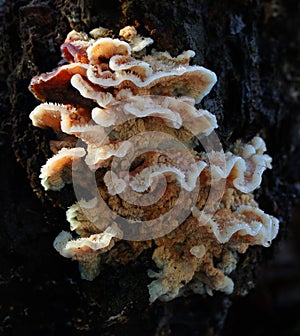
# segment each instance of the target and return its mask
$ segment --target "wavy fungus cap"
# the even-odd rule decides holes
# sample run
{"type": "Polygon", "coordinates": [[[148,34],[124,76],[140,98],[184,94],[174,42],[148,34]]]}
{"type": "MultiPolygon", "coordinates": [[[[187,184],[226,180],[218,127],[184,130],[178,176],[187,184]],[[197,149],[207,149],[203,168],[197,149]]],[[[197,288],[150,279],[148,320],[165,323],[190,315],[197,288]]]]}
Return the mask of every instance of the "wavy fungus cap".
{"type": "Polygon", "coordinates": [[[201,66],[188,64],[195,53],[189,49],[174,57],[165,51],[149,50],[153,40],[139,35],[133,25],[121,29],[119,39],[112,36],[112,32],[104,28],[95,29],[89,34],[74,31],[70,32],[61,47],[63,62],[67,63],[48,73],[35,76],[31,81],[29,88],[42,103],[31,112],[30,117],[34,126],[53,129],[50,147],[54,153],[41,168],[40,180],[45,190],[54,190],[58,192],[69,182],[76,186],[74,174],[82,190],[88,190],[89,197],[79,197],[77,202],[69,207],[66,214],[72,234],[63,230],[54,241],[54,247],[62,256],[78,261],[82,278],[92,280],[99,274],[103,264],[119,265],[134,261],[146,249],[153,248],[152,258],[158,271],[149,270],[148,274],[153,280],[149,285],[150,303],[156,300],[167,301],[189,293],[213,295],[213,291],[220,291],[230,295],[234,290],[234,282],[229,276],[238,266],[239,255],[246,252],[252,245],[269,246],[279,231],[279,221],[259,208],[253,193],[260,186],[264,171],[271,168],[271,158],[267,155],[265,142],[258,135],[246,144],[239,140],[233,145],[233,149],[224,153],[221,146],[212,146],[212,139],[216,139],[217,119],[211,112],[194,107],[211,90],[217,79],[215,73],[201,66]],[[154,234],[148,239],[133,239],[126,241],[126,248],[122,248],[122,239],[128,237],[143,236],[146,230],[154,234]],[[94,195],[87,181],[87,174],[93,177],[94,195]]]}

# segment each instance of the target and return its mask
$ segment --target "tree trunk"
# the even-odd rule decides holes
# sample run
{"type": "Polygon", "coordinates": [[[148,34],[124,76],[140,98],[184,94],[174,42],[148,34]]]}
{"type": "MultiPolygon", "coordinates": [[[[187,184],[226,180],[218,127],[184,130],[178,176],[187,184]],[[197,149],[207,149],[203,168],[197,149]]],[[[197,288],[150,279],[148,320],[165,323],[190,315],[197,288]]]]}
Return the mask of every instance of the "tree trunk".
{"type": "MultiPolygon", "coordinates": [[[[107,27],[116,33],[126,25],[135,25],[142,36],[152,36],[157,50],[167,50],[174,56],[189,48],[197,52],[193,63],[203,65],[217,74],[218,82],[210,94],[202,101],[201,106],[217,116],[219,126],[218,135],[226,149],[237,139],[248,140],[259,133],[266,140],[268,152],[273,159],[273,169],[265,174],[262,186],[256,196],[262,209],[280,219],[281,229],[275,247],[286,233],[286,224],[291,214],[292,199],[298,190],[293,186],[300,178],[299,132],[300,118],[297,112],[298,96],[295,77],[298,64],[297,49],[297,1],[263,0],[210,1],[206,0],[166,1],[123,1],[69,0],[40,1],[19,0],[15,1],[0,1],[1,35],[1,98],[2,126],[0,135],[2,181],[1,186],[2,219],[0,227],[0,238],[2,274],[0,279],[1,319],[0,331],[10,336],[21,332],[32,335],[55,335],[64,333],[70,335],[133,335],[142,330],[143,335],[194,335],[243,334],[257,333],[260,329],[254,320],[244,331],[240,322],[234,319],[233,313],[247,324],[241,316],[249,314],[249,307],[255,307],[253,296],[238,298],[217,294],[212,297],[191,296],[166,303],[155,303],[149,306],[147,285],[149,281],[147,270],[151,262],[151,253],[146,251],[135,263],[115,269],[107,266],[101,276],[91,282],[81,280],[75,263],[61,257],[51,246],[55,236],[68,226],[65,217],[65,209],[73,203],[71,187],[60,193],[43,191],[38,177],[40,168],[50,156],[47,132],[32,127],[28,115],[38,103],[27,88],[32,75],[49,71],[56,67],[61,58],[59,46],[71,29],[89,31],[97,26],[107,27]]],[[[251,248],[241,260],[237,271],[233,275],[240,294],[244,293],[266,273],[265,262],[272,258],[275,249],[279,255],[282,249],[251,248]]],[[[263,330],[277,331],[267,316],[263,330]]],[[[261,292],[270,282],[260,279],[261,292]]],[[[257,301],[265,303],[263,296],[257,301]]],[[[260,313],[269,312],[267,308],[260,313]]]]}

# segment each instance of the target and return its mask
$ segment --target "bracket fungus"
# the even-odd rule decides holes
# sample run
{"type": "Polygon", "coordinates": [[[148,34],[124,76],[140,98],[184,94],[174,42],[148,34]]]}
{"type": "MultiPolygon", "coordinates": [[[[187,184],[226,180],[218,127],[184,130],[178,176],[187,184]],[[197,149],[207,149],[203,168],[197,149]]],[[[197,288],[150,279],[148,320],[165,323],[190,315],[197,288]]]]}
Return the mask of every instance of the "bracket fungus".
{"type": "Polygon", "coordinates": [[[188,64],[195,53],[189,50],[173,58],[168,52],[148,51],[153,39],[140,37],[132,26],[121,29],[119,38],[112,38],[108,30],[101,28],[92,31],[90,35],[73,31],[69,33],[61,48],[64,65],[51,72],[35,76],[30,83],[30,90],[42,103],[31,112],[30,117],[34,126],[52,128],[57,137],[50,142],[54,154],[41,169],[40,179],[44,188],[59,191],[68,183],[74,183],[74,175],[81,175],[81,179],[76,178],[76,183],[86,189],[85,171],[93,176],[97,195],[90,193],[90,199],[80,199],[67,210],[67,219],[74,234],[64,231],[55,239],[54,247],[62,256],[79,261],[81,274],[84,279],[92,280],[100,273],[101,265],[106,263],[125,264],[137,258],[146,249],[153,249],[152,257],[158,271],[149,270],[149,277],[154,279],[149,285],[150,302],[157,300],[167,301],[187,293],[210,294],[219,291],[229,294],[234,291],[234,284],[229,275],[238,267],[239,256],[253,245],[269,246],[278,233],[279,221],[259,208],[252,192],[260,186],[264,170],[271,168],[271,158],[265,154],[266,148],[264,141],[258,135],[246,144],[239,141],[234,144],[231,151],[223,152],[221,146],[210,148],[203,139],[215,135],[214,131],[218,126],[215,116],[211,112],[194,107],[211,90],[217,79],[213,72],[201,66],[188,64]],[[127,239],[128,249],[122,249],[122,239],[127,239]],[[119,218],[126,222],[127,232],[120,223],[119,218]],[[85,167],[76,174],[76,166],[85,167]]]}

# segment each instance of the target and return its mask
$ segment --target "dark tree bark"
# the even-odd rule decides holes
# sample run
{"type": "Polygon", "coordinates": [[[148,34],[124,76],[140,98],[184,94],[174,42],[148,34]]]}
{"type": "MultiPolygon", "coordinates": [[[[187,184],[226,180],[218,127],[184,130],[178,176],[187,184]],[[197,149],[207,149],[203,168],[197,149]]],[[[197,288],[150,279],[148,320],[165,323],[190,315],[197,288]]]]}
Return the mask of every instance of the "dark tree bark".
{"type": "MultiPolygon", "coordinates": [[[[14,335],[21,332],[32,335],[130,335],[142,330],[144,335],[202,335],[263,334],[265,330],[289,332],[289,327],[274,321],[269,307],[261,308],[255,315],[256,319],[246,318],[258,304],[273,304],[268,277],[274,275],[266,265],[267,261],[283,253],[279,243],[286,234],[286,225],[291,215],[292,199],[299,195],[300,141],[299,129],[300,123],[296,75],[299,68],[299,33],[296,28],[299,23],[298,1],[294,0],[230,0],[142,1],[138,0],[122,1],[71,0],[38,1],[18,0],[14,1],[0,1],[1,39],[0,55],[1,117],[1,182],[0,266],[0,331],[5,335],[14,335]],[[197,53],[194,62],[213,70],[218,76],[218,83],[201,105],[217,116],[219,127],[218,134],[225,148],[239,138],[245,141],[260,133],[266,141],[268,150],[273,159],[273,170],[265,174],[262,187],[256,195],[262,209],[280,219],[282,231],[271,249],[252,248],[240,261],[238,269],[233,275],[237,288],[235,298],[217,294],[212,297],[195,296],[177,299],[166,304],[158,303],[149,306],[147,286],[149,282],[146,271],[151,265],[151,252],[146,252],[135,263],[115,269],[108,267],[93,283],[80,280],[77,264],[61,257],[52,247],[53,238],[63,229],[68,229],[64,211],[74,200],[71,186],[60,193],[44,193],[39,182],[39,169],[50,155],[48,144],[49,134],[32,127],[28,115],[38,103],[27,89],[31,76],[54,69],[60,59],[60,45],[71,28],[87,31],[99,26],[110,28],[116,33],[126,25],[136,25],[140,34],[153,37],[156,50],[166,50],[175,55],[184,50],[191,49],[197,53]],[[238,297],[258,281],[260,286],[247,297],[238,297]],[[244,322],[248,324],[251,319],[253,325],[242,330],[244,322]]],[[[300,281],[299,269],[294,276],[300,281]]],[[[274,312],[275,318],[280,310],[274,312]]]]}

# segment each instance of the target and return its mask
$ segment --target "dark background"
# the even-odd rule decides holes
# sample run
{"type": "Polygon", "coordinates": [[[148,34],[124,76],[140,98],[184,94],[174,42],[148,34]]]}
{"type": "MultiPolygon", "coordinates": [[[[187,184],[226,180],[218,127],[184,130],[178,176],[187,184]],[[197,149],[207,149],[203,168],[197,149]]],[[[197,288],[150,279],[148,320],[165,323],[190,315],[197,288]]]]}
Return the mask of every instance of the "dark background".
{"type": "Polygon", "coordinates": [[[1,108],[0,155],[1,184],[0,189],[0,334],[11,335],[140,335],[300,335],[300,158],[299,61],[299,1],[199,1],[76,1],[25,1],[0,1],[1,42],[0,49],[0,104],[1,108]],[[273,170],[265,174],[262,187],[256,195],[262,208],[281,219],[281,232],[270,249],[254,248],[242,258],[240,270],[234,275],[239,294],[248,289],[249,295],[224,296],[217,293],[212,297],[194,296],[175,300],[167,304],[156,303],[149,307],[147,285],[150,281],[145,272],[151,266],[151,250],[129,266],[116,269],[108,268],[92,283],[80,279],[77,264],[61,257],[51,246],[57,234],[68,226],[65,220],[65,208],[72,203],[72,189],[68,188],[59,195],[41,190],[38,177],[40,167],[50,154],[48,144],[51,134],[31,127],[28,115],[38,103],[27,89],[31,77],[38,73],[52,70],[60,60],[59,46],[68,32],[74,28],[88,31],[100,25],[116,31],[128,24],[139,26],[140,33],[155,38],[157,50],[167,50],[175,55],[183,50],[192,49],[196,51],[195,63],[202,64],[217,73],[219,81],[202,105],[216,115],[221,126],[218,133],[226,149],[237,137],[246,141],[258,133],[266,140],[269,154],[273,157],[273,170]]]}

